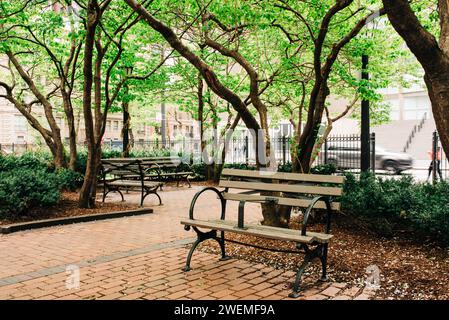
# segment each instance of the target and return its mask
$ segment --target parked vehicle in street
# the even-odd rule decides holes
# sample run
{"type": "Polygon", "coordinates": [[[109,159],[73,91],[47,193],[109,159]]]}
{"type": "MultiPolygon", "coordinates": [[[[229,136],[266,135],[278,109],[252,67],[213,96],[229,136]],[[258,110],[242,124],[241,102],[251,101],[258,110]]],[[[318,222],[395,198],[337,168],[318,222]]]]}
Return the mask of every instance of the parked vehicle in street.
{"type": "MultiPolygon", "coordinates": [[[[379,170],[385,170],[399,175],[402,172],[413,168],[413,159],[409,154],[389,151],[380,146],[376,146],[375,151],[375,161],[376,163],[375,168],[379,170]]],[[[329,144],[327,152],[327,162],[335,165],[339,169],[360,169],[360,155],[361,153],[360,146],[352,145],[344,146],[346,145],[329,144]]]]}

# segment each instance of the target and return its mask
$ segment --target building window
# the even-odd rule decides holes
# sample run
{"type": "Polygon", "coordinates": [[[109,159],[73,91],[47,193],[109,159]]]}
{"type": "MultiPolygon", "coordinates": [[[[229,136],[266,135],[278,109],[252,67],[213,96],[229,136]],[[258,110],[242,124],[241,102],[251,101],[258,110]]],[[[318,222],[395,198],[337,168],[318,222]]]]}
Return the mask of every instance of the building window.
{"type": "Polygon", "coordinates": [[[14,122],[15,131],[26,131],[27,129],[26,119],[21,115],[15,115],[15,124],[14,122]]]}
{"type": "Polygon", "coordinates": [[[119,121],[114,121],[113,126],[113,131],[118,131],[119,125],[119,121]]]}
{"type": "Polygon", "coordinates": [[[108,120],[106,126],[106,131],[110,132],[111,130],[111,122],[112,121],[108,120]]]}

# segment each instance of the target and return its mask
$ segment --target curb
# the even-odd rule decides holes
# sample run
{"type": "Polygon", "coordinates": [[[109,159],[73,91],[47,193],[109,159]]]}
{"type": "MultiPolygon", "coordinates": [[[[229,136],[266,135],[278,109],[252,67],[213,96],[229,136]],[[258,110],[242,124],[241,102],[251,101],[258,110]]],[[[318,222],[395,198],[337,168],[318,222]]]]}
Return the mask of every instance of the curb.
{"type": "Polygon", "coordinates": [[[153,213],[153,209],[145,208],[141,209],[122,211],[106,213],[102,213],[87,215],[69,217],[50,219],[28,222],[13,224],[8,225],[0,227],[0,234],[7,234],[19,231],[55,226],[60,225],[64,225],[82,222],[86,222],[124,217],[140,215],[146,214],[153,213]]]}

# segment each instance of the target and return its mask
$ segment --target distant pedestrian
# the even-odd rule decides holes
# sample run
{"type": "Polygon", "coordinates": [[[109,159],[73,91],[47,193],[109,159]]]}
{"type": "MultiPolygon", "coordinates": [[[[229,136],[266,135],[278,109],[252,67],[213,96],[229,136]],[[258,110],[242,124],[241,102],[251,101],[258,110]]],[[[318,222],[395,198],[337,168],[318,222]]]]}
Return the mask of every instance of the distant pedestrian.
{"type": "Polygon", "coordinates": [[[440,178],[440,180],[443,180],[441,168],[441,152],[440,147],[437,147],[435,158],[435,166],[436,168],[433,167],[434,163],[434,156],[433,151],[429,151],[428,153],[431,161],[428,170],[428,174],[427,181],[428,181],[431,175],[433,170],[436,170],[440,178]]]}

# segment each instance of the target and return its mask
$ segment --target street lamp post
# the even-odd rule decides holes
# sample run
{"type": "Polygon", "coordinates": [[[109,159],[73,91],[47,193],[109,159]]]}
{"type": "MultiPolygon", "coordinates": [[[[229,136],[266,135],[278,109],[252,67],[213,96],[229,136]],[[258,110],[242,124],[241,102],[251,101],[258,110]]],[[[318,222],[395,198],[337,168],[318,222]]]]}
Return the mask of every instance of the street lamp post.
{"type": "MultiPolygon", "coordinates": [[[[368,172],[370,168],[370,105],[368,99],[364,98],[361,105],[361,172],[368,172]]],[[[368,65],[369,59],[367,55],[362,55],[362,80],[368,82],[369,80],[368,65]]]]}
{"type": "MultiPolygon", "coordinates": [[[[122,109],[123,107],[123,125],[122,129],[123,143],[122,156],[125,158],[129,157],[130,148],[129,141],[130,118],[129,111],[129,102],[128,98],[129,90],[129,86],[127,81],[125,81],[124,86],[125,92],[125,96],[126,96],[123,100],[122,109]]],[[[125,76],[127,77],[132,74],[133,68],[134,67],[126,67],[124,68],[125,72],[125,76]]]]}

